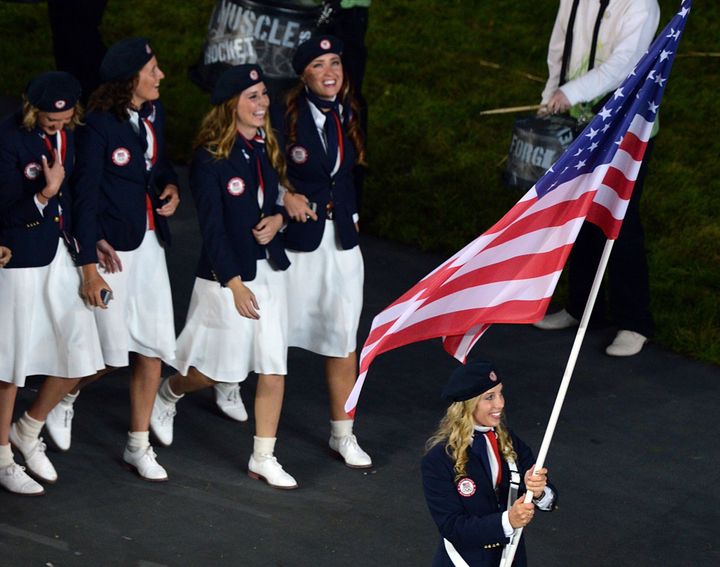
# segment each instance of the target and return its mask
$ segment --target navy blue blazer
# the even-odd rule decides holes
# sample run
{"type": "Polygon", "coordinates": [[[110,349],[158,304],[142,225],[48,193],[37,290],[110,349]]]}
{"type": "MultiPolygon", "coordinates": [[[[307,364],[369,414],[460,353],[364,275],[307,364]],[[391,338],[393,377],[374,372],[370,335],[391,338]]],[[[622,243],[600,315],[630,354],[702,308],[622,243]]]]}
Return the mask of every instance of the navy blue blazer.
{"type": "MultiPolygon", "coordinates": [[[[445,445],[441,443],[435,446],[423,457],[421,465],[424,493],[429,510],[440,532],[441,538],[432,563],[433,567],[453,567],[452,563],[445,550],[443,538],[451,542],[458,552],[471,567],[498,567],[504,546],[510,539],[505,537],[501,519],[502,513],[506,510],[510,473],[507,463],[503,460],[502,480],[496,496],[486,453],[482,450],[480,459],[470,450],[465,476],[473,481],[476,489],[474,494],[466,497],[459,493],[452,460],[445,451],[445,445]]],[[[521,477],[520,496],[526,491],[523,480],[526,471],[535,464],[535,458],[531,449],[511,432],[512,443],[518,457],[517,461],[518,471],[521,477]]],[[[513,565],[523,567],[527,564],[524,542],[521,537],[513,565]]],[[[557,501],[557,491],[548,483],[555,494],[554,506],[557,501]]]]}
{"type": "Polygon", "coordinates": [[[280,213],[287,219],[284,208],[277,205],[278,189],[278,177],[267,161],[267,156],[263,147],[261,158],[264,162],[264,197],[262,211],[259,206],[257,197],[258,183],[255,161],[245,148],[242,139],[238,137],[227,159],[215,159],[205,148],[198,148],[194,154],[190,171],[190,183],[197,211],[203,245],[196,275],[201,278],[218,281],[224,285],[232,278],[239,275],[244,282],[255,279],[257,260],[266,258],[266,249],[274,269],[284,270],[290,265],[281,238],[277,236],[265,246],[258,244],[251,231],[263,217],[280,213]]]}
{"type": "Polygon", "coordinates": [[[163,206],[158,195],[169,184],[178,184],[177,177],[165,152],[164,125],[164,110],[159,101],[154,101],[155,111],[152,120],[157,143],[157,160],[150,172],[146,170],[143,142],[128,120],[120,120],[110,112],[90,112],[86,118],[86,125],[77,129],[77,162],[75,175],[72,182],[77,203],[75,212],[77,237],[80,243],[79,265],[97,262],[95,243],[104,238],[115,250],[128,251],[138,248],[144,238],[147,226],[146,195],[150,196],[155,224],[155,229],[159,237],[166,245],[170,245],[170,234],[166,218],[158,215],[154,209],[163,206]]]}
{"type": "Polygon", "coordinates": [[[62,209],[62,223],[66,234],[71,232],[72,205],[68,182],[73,170],[75,151],[73,131],[66,129],[65,172],[65,178],[58,194],[49,200],[42,214],[38,210],[33,197],[46,186],[42,165],[41,156],[46,156],[50,165],[55,158],[46,145],[43,132],[39,129],[28,131],[22,125],[22,114],[18,112],[5,118],[0,124],[0,241],[12,250],[13,256],[5,269],[47,266],[55,257],[61,231],[60,226],[59,205],[62,209]]]}
{"type": "Polygon", "coordinates": [[[358,245],[359,240],[353,217],[357,212],[357,200],[352,170],[356,162],[356,152],[343,124],[344,159],[337,173],[331,177],[332,167],[326,158],[326,153],[306,98],[301,95],[298,101],[298,115],[296,141],[287,148],[287,126],[284,107],[273,107],[273,123],[277,129],[277,136],[281,146],[286,150],[285,155],[288,177],[295,190],[317,204],[318,221],[298,222],[290,222],[285,232],[285,244],[288,249],[303,251],[314,251],[320,244],[324,231],[326,216],[326,206],[332,198],[334,209],[334,220],[342,248],[350,249],[358,245]]]}

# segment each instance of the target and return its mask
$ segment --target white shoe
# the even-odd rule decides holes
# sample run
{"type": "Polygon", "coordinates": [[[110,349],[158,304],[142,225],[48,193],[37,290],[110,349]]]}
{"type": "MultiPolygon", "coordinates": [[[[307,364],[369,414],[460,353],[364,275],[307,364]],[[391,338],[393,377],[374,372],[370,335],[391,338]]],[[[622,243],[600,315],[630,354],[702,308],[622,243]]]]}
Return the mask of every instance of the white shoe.
{"type": "Polygon", "coordinates": [[[46,419],[45,425],[47,433],[54,444],[60,451],[66,451],[70,448],[71,444],[72,421],[74,416],[73,404],[68,402],[63,399],[51,410],[46,419]]]}
{"type": "Polygon", "coordinates": [[[235,383],[218,383],[214,385],[215,400],[217,405],[223,414],[237,421],[244,422],[248,420],[248,414],[241,398],[240,391],[240,385],[235,383]]]}
{"type": "Polygon", "coordinates": [[[27,468],[36,478],[49,483],[56,483],[58,476],[56,470],[45,453],[46,449],[46,445],[41,437],[29,443],[25,441],[17,432],[17,428],[15,423],[13,423],[9,434],[10,442],[23,456],[27,468]]]}
{"type": "Polygon", "coordinates": [[[624,330],[620,330],[617,334],[614,340],[606,349],[606,354],[611,356],[622,357],[635,355],[639,353],[648,339],[643,335],[634,331],[624,330]]]}
{"type": "Polygon", "coordinates": [[[174,418],[177,412],[175,403],[167,402],[158,394],[155,398],[151,415],[150,424],[150,429],[160,444],[164,446],[170,446],[173,441],[173,432],[174,418]]]}
{"type": "Polygon", "coordinates": [[[539,321],[533,323],[533,326],[539,329],[546,330],[559,330],[568,328],[579,325],[579,321],[571,315],[564,309],[546,316],[539,321]]]}
{"type": "Polygon", "coordinates": [[[344,460],[346,465],[351,468],[369,468],[373,467],[371,457],[364,451],[360,447],[355,436],[351,434],[341,437],[330,436],[329,445],[332,450],[338,453],[344,460]]]}
{"type": "Polygon", "coordinates": [[[263,455],[263,460],[256,460],[252,454],[248,464],[248,475],[257,480],[264,480],[271,486],[276,488],[288,490],[298,488],[297,482],[291,475],[284,471],[282,467],[273,455],[263,455]]]}
{"type": "Polygon", "coordinates": [[[136,470],[139,476],[148,481],[157,482],[168,481],[168,476],[166,470],[157,462],[155,453],[152,446],[134,451],[130,451],[126,446],[123,456],[123,461],[136,470]]]}
{"type": "Polygon", "coordinates": [[[25,468],[13,462],[11,465],[0,468],[0,485],[10,492],[23,495],[36,496],[43,495],[44,491],[43,487],[25,473],[25,468]]]}

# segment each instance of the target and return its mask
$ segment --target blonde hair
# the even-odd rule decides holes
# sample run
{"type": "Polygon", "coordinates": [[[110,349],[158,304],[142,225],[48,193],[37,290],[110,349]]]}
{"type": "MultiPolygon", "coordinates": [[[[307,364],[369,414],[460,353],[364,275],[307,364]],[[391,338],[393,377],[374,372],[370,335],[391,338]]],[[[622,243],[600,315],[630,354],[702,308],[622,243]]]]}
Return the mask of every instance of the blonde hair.
{"type": "MultiPolygon", "coordinates": [[[[203,117],[199,131],[194,144],[194,148],[204,148],[217,160],[228,159],[237,138],[236,110],[240,93],[229,100],[215,106],[203,117]]],[[[273,132],[270,121],[269,112],[265,113],[263,129],[265,136],[265,144],[270,163],[277,173],[279,177],[280,184],[286,187],[291,187],[287,177],[287,168],[283,153],[273,132]]]]}
{"type": "MultiPolygon", "coordinates": [[[[39,115],[42,111],[30,103],[24,94],[23,96],[22,111],[22,125],[26,130],[31,131],[38,126],[39,115]]],[[[65,126],[70,130],[74,130],[75,127],[82,124],[82,120],[83,110],[82,106],[78,101],[73,108],[74,112],[71,121],[65,126]]]]}
{"type": "MultiPolygon", "coordinates": [[[[439,444],[444,443],[446,452],[454,463],[455,481],[466,475],[466,467],[468,460],[468,450],[473,441],[474,427],[473,412],[482,394],[468,400],[452,403],[447,410],[445,415],[441,420],[436,431],[426,443],[426,451],[439,444]]],[[[517,459],[508,430],[502,421],[495,429],[498,436],[499,451],[505,460],[512,459],[517,459]]]]}

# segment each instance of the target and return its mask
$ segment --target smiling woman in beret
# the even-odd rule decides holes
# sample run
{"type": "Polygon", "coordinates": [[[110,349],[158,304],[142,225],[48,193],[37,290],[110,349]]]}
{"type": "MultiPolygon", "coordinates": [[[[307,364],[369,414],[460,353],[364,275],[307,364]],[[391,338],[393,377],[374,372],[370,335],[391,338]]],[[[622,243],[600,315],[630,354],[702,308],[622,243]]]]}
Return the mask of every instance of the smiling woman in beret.
{"type": "Polygon", "coordinates": [[[79,298],[80,275],[72,260],[77,257],[73,209],[75,204],[68,182],[75,163],[74,130],[80,119],[80,85],[74,77],[64,72],[47,72],[32,78],[25,91],[22,110],[0,123],[0,241],[12,250],[12,258],[0,253],[0,294],[3,299],[3,310],[0,319],[0,485],[13,492],[24,494],[43,494],[43,488],[14,463],[9,441],[23,455],[27,470],[40,481],[54,483],[58,475],[45,453],[45,445],[39,437],[47,412],[52,408],[55,391],[63,392],[74,387],[83,378],[104,367],[98,334],[91,311],[79,298]],[[29,375],[47,375],[34,404],[11,428],[12,412],[17,389],[29,375]]]}
{"type": "MultiPolygon", "coordinates": [[[[557,499],[556,491],[547,481],[547,470],[543,468],[533,475],[535,459],[530,448],[505,426],[503,384],[493,365],[487,362],[471,362],[455,370],[443,392],[443,397],[450,405],[435,434],[427,442],[427,452],[422,461],[423,487],[428,507],[442,537],[432,562],[433,567],[448,567],[459,565],[498,567],[503,549],[515,529],[528,525],[533,518],[535,509],[553,510],[557,499]],[[526,490],[533,493],[532,503],[523,503],[526,490]],[[519,471],[525,471],[522,481],[519,471]]],[[[524,544],[522,538],[513,565],[526,566],[524,544]]]]}
{"type": "Polygon", "coordinates": [[[250,371],[258,374],[255,407],[256,436],[248,465],[249,476],[263,479],[275,488],[295,489],[298,482],[281,467],[273,453],[283,400],[287,352],[286,327],[286,300],[283,273],[289,264],[282,242],[277,235],[285,220],[283,207],[277,204],[279,179],[284,179],[285,167],[282,155],[271,129],[268,110],[269,98],[260,66],[247,64],[227,68],[220,77],[211,94],[212,109],[204,117],[196,142],[190,173],[190,182],[197,210],[203,243],[186,324],[178,339],[176,367],[179,373],[163,382],[153,410],[151,425],[158,439],[169,445],[173,439],[173,421],[177,403],[184,394],[213,386],[219,381],[236,384],[245,380],[250,371]]]}
{"type": "Polygon", "coordinates": [[[286,229],[285,240],[291,265],[287,272],[289,344],[323,356],[325,360],[325,375],[330,401],[330,423],[329,448],[350,468],[372,468],[372,459],[360,446],[353,432],[354,420],[344,409],[344,403],[353,387],[357,374],[356,339],[363,299],[364,264],[359,244],[357,202],[353,173],[356,164],[365,164],[364,141],[360,130],[359,109],[342,64],[343,41],[331,35],[317,35],[300,44],[293,57],[292,65],[299,78],[297,85],[287,94],[285,108],[279,109],[273,123],[279,129],[288,167],[289,188],[284,197],[284,204],[292,220],[286,229]]]}
{"type": "MultiPolygon", "coordinates": [[[[92,306],[100,335],[105,365],[110,368],[132,366],[130,382],[130,425],[123,460],[145,480],[167,481],[167,472],[158,463],[149,441],[149,419],[161,376],[161,361],[174,361],[175,339],[172,301],[164,248],[171,243],[167,217],[173,215],[179,203],[177,176],[165,154],[164,111],[159,99],[159,87],[164,75],[147,40],[137,37],[120,41],[109,48],[102,62],[100,72],[102,83],[90,97],[85,125],[78,129],[78,155],[74,179],[76,236],[79,243],[78,263],[82,269],[83,282],[81,292],[87,304],[92,306]]],[[[70,447],[70,431],[77,389],[58,398],[58,405],[47,418],[48,431],[62,449],[70,447]]]]}

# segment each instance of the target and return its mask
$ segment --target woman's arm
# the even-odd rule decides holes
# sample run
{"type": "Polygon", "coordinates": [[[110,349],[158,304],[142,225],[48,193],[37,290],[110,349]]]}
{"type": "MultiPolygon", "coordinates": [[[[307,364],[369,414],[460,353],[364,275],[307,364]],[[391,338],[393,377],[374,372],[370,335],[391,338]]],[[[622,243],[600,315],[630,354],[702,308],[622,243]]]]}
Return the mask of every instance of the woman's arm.
{"type": "Polygon", "coordinates": [[[18,158],[10,140],[4,139],[0,141],[0,224],[6,228],[21,227],[33,222],[41,221],[43,217],[34,200],[35,196],[23,190],[23,183],[22,174],[18,168],[18,158]]]}
{"type": "Polygon", "coordinates": [[[12,258],[12,253],[10,249],[4,246],[0,245],[0,268],[4,267],[12,258]]]}
{"type": "Polygon", "coordinates": [[[73,196],[73,232],[79,244],[79,251],[77,261],[77,265],[95,264],[98,260],[96,249],[96,243],[104,238],[100,233],[98,220],[101,186],[105,165],[105,157],[107,142],[106,136],[102,129],[99,116],[94,119],[89,116],[86,125],[78,128],[76,139],[77,158],[71,184],[71,188],[73,196]]]}
{"type": "Polygon", "coordinates": [[[513,446],[518,456],[517,463],[518,469],[524,476],[524,486],[534,492],[534,501],[538,509],[545,511],[550,511],[554,509],[557,502],[557,491],[553,484],[547,481],[547,469],[543,468],[540,477],[529,481],[533,476],[532,474],[536,460],[533,452],[523,441],[513,434],[512,437],[513,446]],[[539,492],[542,485],[544,495],[536,499],[535,489],[539,492]]]}
{"type": "MultiPolygon", "coordinates": [[[[422,465],[423,488],[429,510],[442,536],[459,548],[476,549],[488,544],[508,542],[502,526],[502,513],[492,509],[489,504],[486,512],[479,515],[469,513],[461,501],[462,496],[458,494],[451,463],[441,451],[431,452],[423,458],[422,465]]],[[[482,491],[484,487],[476,486],[476,490],[482,491]]],[[[491,494],[493,501],[496,495],[491,494]]]]}
{"type": "Polygon", "coordinates": [[[282,214],[275,214],[262,218],[253,229],[252,232],[255,239],[260,245],[266,245],[272,240],[283,225],[284,220],[282,214]]]}
{"type": "Polygon", "coordinates": [[[194,156],[190,172],[190,184],[196,207],[201,234],[203,241],[204,250],[218,279],[222,284],[227,285],[232,278],[241,275],[241,264],[234,251],[227,233],[224,222],[223,206],[221,194],[223,190],[214,167],[212,158],[203,150],[197,150],[194,156]]]}

